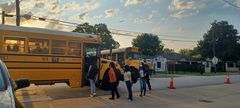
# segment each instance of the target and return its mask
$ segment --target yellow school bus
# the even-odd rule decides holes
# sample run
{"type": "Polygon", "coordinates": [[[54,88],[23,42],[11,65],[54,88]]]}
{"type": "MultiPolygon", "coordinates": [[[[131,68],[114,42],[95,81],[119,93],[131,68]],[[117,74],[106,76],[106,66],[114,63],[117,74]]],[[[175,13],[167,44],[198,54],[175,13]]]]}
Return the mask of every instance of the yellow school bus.
{"type": "Polygon", "coordinates": [[[126,65],[136,67],[134,68],[138,69],[141,63],[142,59],[142,54],[140,50],[141,49],[139,49],[135,47],[128,47],[124,48],[112,49],[112,55],[110,55],[111,51],[109,50],[102,50],[101,52],[101,56],[102,58],[111,59],[114,61],[115,61],[121,65],[122,66],[126,65]]]}
{"type": "Polygon", "coordinates": [[[20,27],[5,25],[0,25],[0,59],[4,61],[9,69],[10,75],[13,79],[26,78],[30,79],[31,82],[37,84],[52,84],[60,82],[64,82],[70,85],[70,87],[79,87],[84,85],[87,80],[86,75],[88,70],[86,65],[94,61],[100,66],[99,53],[100,37],[95,35],[79,33],[58,31],[36,28],[20,27]]]}

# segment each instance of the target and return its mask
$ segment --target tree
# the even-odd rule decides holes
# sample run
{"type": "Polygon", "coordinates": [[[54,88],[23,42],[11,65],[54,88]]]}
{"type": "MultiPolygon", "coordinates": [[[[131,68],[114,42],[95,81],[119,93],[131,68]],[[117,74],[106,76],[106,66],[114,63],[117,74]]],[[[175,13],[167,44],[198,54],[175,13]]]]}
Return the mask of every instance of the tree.
{"type": "Polygon", "coordinates": [[[133,39],[132,44],[135,47],[137,47],[141,49],[143,54],[146,55],[153,56],[161,53],[163,49],[163,45],[164,46],[160,40],[159,39],[157,35],[150,34],[144,33],[138,36],[136,37],[138,38],[133,39]]]}
{"type": "Polygon", "coordinates": [[[197,48],[193,48],[195,49],[180,49],[179,53],[186,56],[199,60],[201,59],[201,56],[198,51],[197,48]]]}
{"type": "Polygon", "coordinates": [[[108,29],[106,24],[95,24],[94,26],[90,25],[88,24],[90,23],[83,23],[85,24],[80,24],[72,31],[75,32],[83,33],[94,34],[99,35],[102,41],[101,44],[100,48],[101,50],[106,49],[117,48],[121,45],[118,42],[113,39],[111,33],[108,29]]]}
{"type": "Polygon", "coordinates": [[[174,49],[166,48],[164,48],[163,51],[163,53],[174,53],[175,52],[174,49]]]}
{"type": "Polygon", "coordinates": [[[236,61],[240,59],[240,44],[238,43],[239,39],[239,36],[237,36],[238,32],[237,29],[235,29],[233,25],[229,25],[227,21],[223,21],[217,22],[219,21],[213,21],[215,22],[211,23],[211,28],[204,34],[203,39],[204,40],[200,40],[198,43],[197,49],[203,57],[208,58],[213,58],[214,55],[218,58],[223,61],[236,61]]]}

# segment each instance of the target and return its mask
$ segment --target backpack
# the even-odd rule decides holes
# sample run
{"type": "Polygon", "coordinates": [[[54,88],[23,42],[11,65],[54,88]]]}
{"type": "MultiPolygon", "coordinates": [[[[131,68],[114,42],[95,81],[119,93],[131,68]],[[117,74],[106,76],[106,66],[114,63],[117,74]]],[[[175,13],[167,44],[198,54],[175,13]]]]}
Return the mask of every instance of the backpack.
{"type": "Polygon", "coordinates": [[[138,69],[134,68],[136,67],[130,66],[131,78],[133,83],[136,83],[138,79],[140,76],[140,75],[138,71],[138,69]]]}
{"type": "Polygon", "coordinates": [[[112,71],[110,67],[109,72],[109,81],[110,83],[114,83],[117,82],[117,77],[115,71],[117,70],[112,69],[112,71]]]}

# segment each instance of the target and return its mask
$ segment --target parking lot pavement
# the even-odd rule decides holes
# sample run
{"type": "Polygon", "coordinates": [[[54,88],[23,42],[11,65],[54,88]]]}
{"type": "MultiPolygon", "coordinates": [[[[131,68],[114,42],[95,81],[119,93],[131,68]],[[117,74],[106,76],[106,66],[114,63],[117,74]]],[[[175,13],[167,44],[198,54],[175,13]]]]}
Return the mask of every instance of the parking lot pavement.
{"type": "Polygon", "coordinates": [[[31,85],[29,88],[17,91],[16,95],[18,99],[22,102],[26,108],[80,108],[78,107],[85,108],[123,108],[121,107],[128,108],[147,108],[145,107],[154,108],[160,108],[158,107],[167,108],[239,108],[240,104],[237,100],[240,100],[240,83],[237,82],[229,85],[225,84],[212,85],[195,87],[178,88],[173,90],[167,89],[155,89],[151,91],[148,91],[146,97],[139,97],[139,92],[137,91],[134,92],[134,99],[132,102],[127,100],[127,94],[124,87],[119,88],[121,96],[120,99],[113,100],[109,100],[110,92],[106,91],[98,90],[98,96],[93,98],[88,96],[89,92],[88,87],[82,88],[71,89],[64,84],[59,84],[52,86],[35,86],[31,85]]]}

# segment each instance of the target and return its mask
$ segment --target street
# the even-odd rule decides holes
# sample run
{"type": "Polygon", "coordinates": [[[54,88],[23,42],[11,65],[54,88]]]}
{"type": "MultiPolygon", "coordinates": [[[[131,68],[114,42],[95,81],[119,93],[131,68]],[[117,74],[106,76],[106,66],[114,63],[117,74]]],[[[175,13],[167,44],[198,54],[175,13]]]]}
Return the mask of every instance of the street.
{"type": "Polygon", "coordinates": [[[117,99],[113,101],[108,99],[110,96],[110,92],[108,91],[97,90],[97,96],[93,98],[89,98],[89,87],[77,88],[70,88],[65,84],[58,84],[51,86],[48,85],[40,86],[31,85],[29,88],[20,90],[16,93],[18,99],[23,103],[26,108],[56,108],[54,107],[63,108],[79,108],[77,107],[92,108],[92,107],[99,108],[123,107],[132,108],[147,108],[145,107],[158,108],[160,107],[169,108],[223,108],[227,107],[234,108],[238,108],[240,104],[237,100],[240,99],[239,95],[240,93],[239,89],[240,87],[240,75],[232,75],[231,78],[233,84],[224,84],[225,76],[196,76],[178,77],[174,79],[176,89],[171,90],[167,88],[169,82],[169,78],[157,78],[151,79],[153,90],[147,92],[147,96],[143,97],[139,97],[139,84],[137,83],[133,85],[134,96],[134,100],[131,102],[127,100],[127,93],[126,88],[124,83],[120,83],[118,89],[121,95],[120,99],[117,99]]]}

